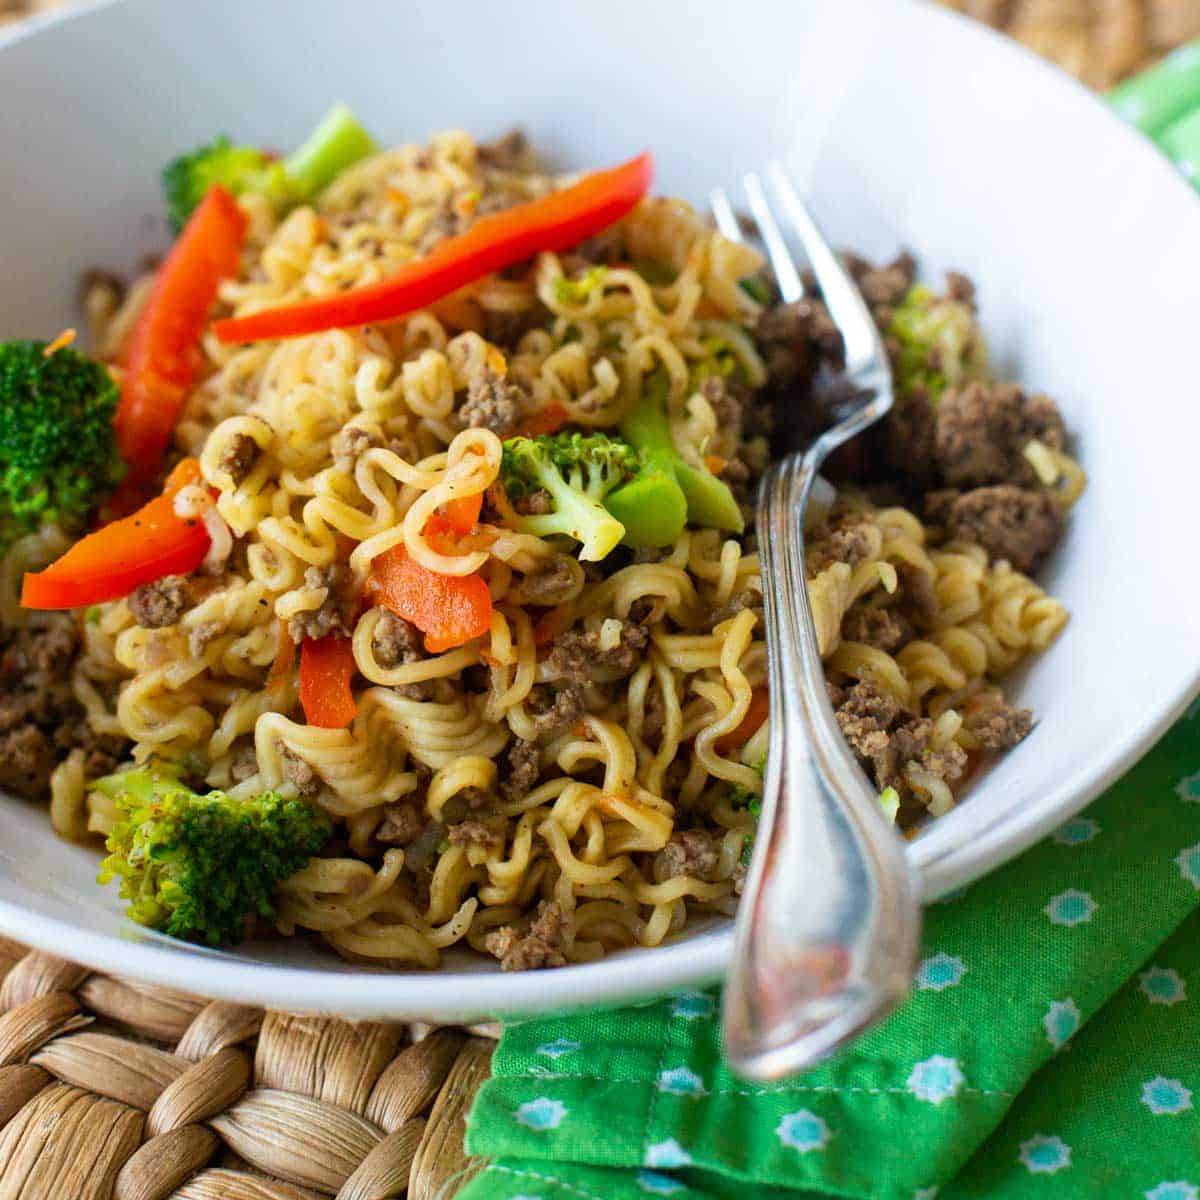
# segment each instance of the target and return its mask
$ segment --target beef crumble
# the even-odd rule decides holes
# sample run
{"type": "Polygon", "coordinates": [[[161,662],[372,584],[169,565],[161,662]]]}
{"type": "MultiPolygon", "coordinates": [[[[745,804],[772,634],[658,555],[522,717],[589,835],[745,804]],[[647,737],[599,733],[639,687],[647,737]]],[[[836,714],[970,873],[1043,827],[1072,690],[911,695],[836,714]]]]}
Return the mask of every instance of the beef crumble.
{"type": "Polygon", "coordinates": [[[567,961],[564,951],[565,941],[562,910],[558,903],[543,901],[528,931],[523,934],[511,926],[503,926],[486,935],[484,942],[486,950],[500,961],[501,969],[506,971],[534,969],[563,966],[567,961]]]}
{"type": "Polygon", "coordinates": [[[700,829],[692,829],[673,833],[667,844],[655,857],[653,865],[654,878],[660,882],[682,876],[704,879],[709,879],[719,864],[719,852],[717,840],[712,834],[700,829]]]}
{"type": "Polygon", "coordinates": [[[75,616],[64,613],[39,615],[36,624],[19,628],[0,627],[0,788],[31,800],[45,800],[54,768],[76,747],[83,752],[85,775],[93,778],[113,771],[129,745],[125,739],[94,733],[73,691],[72,674],[81,645],[75,616]]]}
{"type": "Polygon", "coordinates": [[[259,456],[260,450],[256,441],[246,434],[238,433],[233,436],[223,450],[218,463],[219,468],[227,474],[236,486],[241,484],[251,471],[259,456]]]}
{"type": "Polygon", "coordinates": [[[971,487],[1004,484],[1033,486],[1038,478],[1022,451],[1033,439],[1059,451],[1065,446],[1065,429],[1058,408],[1048,397],[1037,395],[1030,397],[1015,383],[974,382],[947,391],[935,411],[935,458],[943,480],[948,486],[971,487]]]}
{"type": "Polygon", "coordinates": [[[387,669],[418,661],[426,657],[421,633],[414,625],[381,606],[378,610],[379,616],[372,637],[372,649],[379,665],[387,669]]]}
{"type": "Polygon", "coordinates": [[[519,424],[527,404],[527,398],[523,388],[512,380],[495,372],[490,367],[469,381],[466,397],[457,412],[459,424],[465,428],[487,428],[501,438],[509,437],[519,424]]]}
{"type": "Polygon", "coordinates": [[[292,641],[298,644],[307,638],[317,640],[332,633],[349,636],[353,628],[353,618],[350,612],[354,601],[347,593],[349,574],[343,565],[335,563],[322,568],[308,567],[305,573],[305,588],[323,593],[317,608],[294,614],[288,621],[288,631],[292,641]]]}
{"type": "Polygon", "coordinates": [[[312,766],[280,741],[278,747],[285,776],[295,787],[298,795],[307,798],[317,795],[323,786],[323,782],[312,766]]]}
{"type": "Polygon", "coordinates": [[[130,611],[137,623],[144,628],[156,629],[175,625],[191,603],[187,578],[179,575],[170,575],[155,581],[139,585],[128,598],[127,603],[130,611]]]}
{"type": "Polygon", "coordinates": [[[608,649],[601,649],[599,633],[569,630],[556,638],[543,665],[545,678],[550,681],[564,680],[574,684],[585,684],[595,680],[599,671],[608,674],[627,675],[635,669],[649,641],[649,634],[643,626],[632,621],[624,621],[621,625],[619,640],[616,645],[608,649]]]}
{"type": "Polygon", "coordinates": [[[501,786],[507,798],[511,800],[520,800],[536,785],[540,771],[540,757],[536,744],[518,738],[508,750],[507,759],[508,773],[501,786]]]}
{"type": "Polygon", "coordinates": [[[1046,492],[1023,489],[1010,484],[980,488],[967,492],[951,503],[946,518],[948,529],[953,537],[982,546],[993,560],[1007,560],[1019,571],[1029,574],[1036,570],[1059,541],[1064,525],[1062,509],[1054,497],[1046,492]]]}
{"type": "Polygon", "coordinates": [[[537,685],[532,688],[526,700],[526,710],[532,720],[539,740],[550,740],[571,729],[580,721],[585,711],[581,686],[577,683],[570,683],[557,689],[546,685],[537,685]]]}
{"type": "Polygon", "coordinates": [[[859,682],[838,699],[834,714],[843,734],[880,791],[892,786],[903,796],[912,794],[904,770],[913,763],[949,784],[961,778],[966,765],[966,752],[954,742],[939,751],[930,750],[929,743],[932,732],[932,721],[909,712],[891,697],[865,682],[859,682]]]}

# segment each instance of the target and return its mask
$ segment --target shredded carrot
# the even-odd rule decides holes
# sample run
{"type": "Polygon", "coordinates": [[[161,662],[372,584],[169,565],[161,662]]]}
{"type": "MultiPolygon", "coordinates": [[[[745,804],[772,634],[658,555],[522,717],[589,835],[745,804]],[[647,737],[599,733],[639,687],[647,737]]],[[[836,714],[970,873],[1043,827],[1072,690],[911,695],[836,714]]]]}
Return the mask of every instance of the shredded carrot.
{"type": "Polygon", "coordinates": [[[438,653],[461,645],[488,632],[492,617],[492,600],[486,581],[479,575],[447,576],[429,570],[410,557],[402,543],[382,553],[372,562],[367,591],[371,602],[380,603],[424,632],[426,649],[431,653],[438,653]]]}
{"type": "Polygon", "coordinates": [[[49,357],[59,350],[72,345],[76,338],[76,330],[72,328],[65,329],[45,347],[43,353],[45,357],[49,357]]]}
{"type": "Polygon", "coordinates": [[[278,623],[278,647],[276,656],[269,672],[265,686],[268,693],[275,694],[280,693],[292,671],[295,660],[296,645],[291,637],[287,621],[281,618],[278,623]]]}
{"type": "Polygon", "coordinates": [[[744,745],[758,730],[768,717],[769,702],[768,691],[764,686],[753,689],[747,712],[737,727],[718,738],[713,744],[713,748],[720,754],[725,754],[744,745]]]}
{"type": "Polygon", "coordinates": [[[545,434],[554,434],[568,421],[568,413],[564,406],[556,401],[551,401],[547,406],[525,418],[511,436],[534,437],[545,434]]]}
{"type": "Polygon", "coordinates": [[[720,456],[716,455],[706,455],[704,460],[707,468],[714,475],[720,475],[727,465],[727,460],[720,456]]]}
{"type": "Polygon", "coordinates": [[[388,200],[392,203],[403,213],[407,212],[410,205],[410,199],[406,192],[399,189],[389,187],[386,192],[388,200]]]}

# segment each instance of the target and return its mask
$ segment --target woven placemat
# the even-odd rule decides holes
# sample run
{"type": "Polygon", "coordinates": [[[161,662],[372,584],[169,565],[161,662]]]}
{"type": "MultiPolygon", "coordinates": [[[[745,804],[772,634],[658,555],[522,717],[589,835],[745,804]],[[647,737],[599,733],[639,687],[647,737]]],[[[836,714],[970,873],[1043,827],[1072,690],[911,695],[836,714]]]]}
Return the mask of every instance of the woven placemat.
{"type": "MultiPolygon", "coordinates": [[[[299,1017],[195,997],[90,971],[0,937],[0,1196],[31,1200],[386,1200],[450,1200],[484,1165],[462,1151],[464,1122],[478,1085],[488,1076],[495,1028],[460,1029],[299,1017]]],[[[1095,87],[1106,88],[1200,32],[1200,0],[939,0],[1014,36],[1095,87]]],[[[0,0],[1,25],[88,0],[0,0]]]]}
{"type": "Polygon", "coordinates": [[[0,1196],[32,1200],[360,1200],[449,1200],[484,1164],[465,1156],[462,1146],[465,1118],[476,1089],[489,1073],[493,1031],[299,1017],[189,995],[97,973],[0,937],[0,1196]]]}

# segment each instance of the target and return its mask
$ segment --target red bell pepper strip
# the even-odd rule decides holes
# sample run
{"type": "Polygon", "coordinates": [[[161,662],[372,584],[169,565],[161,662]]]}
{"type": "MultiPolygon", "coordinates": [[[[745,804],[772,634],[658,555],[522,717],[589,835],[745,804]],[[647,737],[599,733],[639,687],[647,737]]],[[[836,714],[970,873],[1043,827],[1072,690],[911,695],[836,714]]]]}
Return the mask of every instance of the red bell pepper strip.
{"type": "Polygon", "coordinates": [[[357,713],[357,705],[350,686],[356,671],[351,639],[337,634],[330,634],[320,639],[305,639],[301,645],[299,675],[299,698],[308,724],[320,728],[338,729],[348,727],[357,713]]]}
{"type": "Polygon", "coordinates": [[[493,608],[487,584],[480,575],[448,576],[431,571],[412,558],[401,543],[380,555],[372,563],[367,590],[370,602],[381,604],[426,633],[425,646],[430,653],[438,653],[461,645],[489,631],[493,608]]]}
{"type": "Polygon", "coordinates": [[[152,293],[132,333],[127,354],[119,406],[114,421],[120,454],[130,469],[130,476],[143,480],[157,472],[184,399],[194,379],[196,350],[221,279],[236,274],[247,220],[231,194],[220,185],[214,185],[194,212],[160,270],[152,293]]]}
{"type": "Polygon", "coordinates": [[[202,520],[177,516],[174,509],[175,495],[182,487],[201,481],[199,465],[195,459],[185,459],[172,471],[161,494],[131,515],[113,522],[80,540],[44,571],[24,575],[21,605],[37,609],[70,609],[125,597],[140,585],[173,574],[188,574],[199,566],[209,548],[211,539],[202,520]]]}
{"type": "Polygon", "coordinates": [[[747,712],[738,726],[715,740],[712,747],[720,754],[726,754],[741,747],[756,733],[768,716],[769,704],[769,695],[765,686],[753,689],[747,712]]]}
{"type": "Polygon", "coordinates": [[[653,157],[645,153],[617,167],[589,174],[573,185],[503,211],[479,218],[465,233],[443,240],[427,255],[408,264],[386,281],[342,293],[216,322],[213,327],[220,341],[231,343],[296,336],[393,320],[437,301],[480,278],[527,259],[542,251],[563,251],[602,231],[626,215],[647,192],[653,173],[653,157]]]}

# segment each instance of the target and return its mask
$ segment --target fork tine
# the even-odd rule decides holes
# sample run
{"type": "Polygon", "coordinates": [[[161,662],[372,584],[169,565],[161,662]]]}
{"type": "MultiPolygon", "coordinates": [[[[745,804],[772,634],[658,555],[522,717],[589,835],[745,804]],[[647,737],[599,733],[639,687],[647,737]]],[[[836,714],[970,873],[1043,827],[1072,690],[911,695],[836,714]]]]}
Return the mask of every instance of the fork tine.
{"type": "Polygon", "coordinates": [[[789,303],[801,299],[805,292],[800,276],[782,233],[768,204],[762,182],[756,174],[750,173],[743,176],[743,185],[752,214],[757,224],[778,285],[782,300],[789,303]]]}
{"type": "Polygon", "coordinates": [[[740,225],[728,195],[723,188],[718,187],[711,190],[709,197],[710,205],[719,233],[728,240],[737,243],[744,241],[740,225]]]}
{"type": "Polygon", "coordinates": [[[821,289],[822,297],[842,336],[845,347],[847,372],[852,375],[857,371],[877,366],[883,356],[882,346],[876,326],[857,285],[817,226],[786,174],[777,162],[769,166],[767,173],[785,214],[803,249],[821,289]]]}

